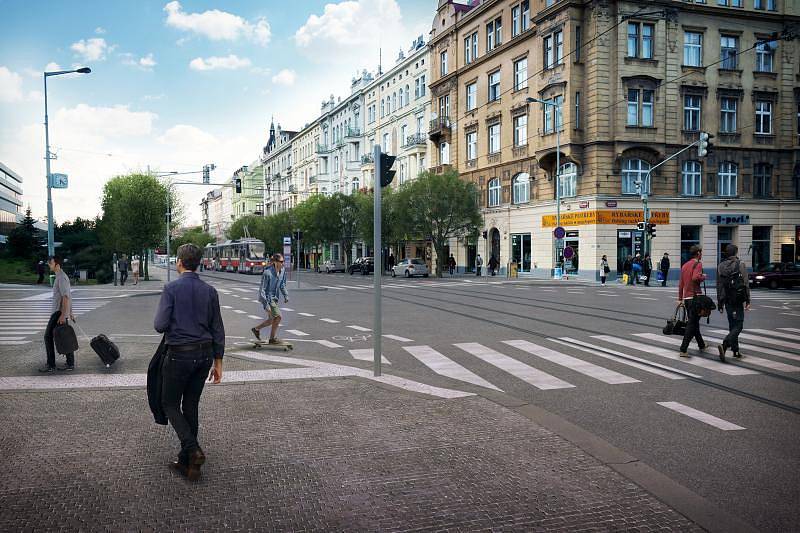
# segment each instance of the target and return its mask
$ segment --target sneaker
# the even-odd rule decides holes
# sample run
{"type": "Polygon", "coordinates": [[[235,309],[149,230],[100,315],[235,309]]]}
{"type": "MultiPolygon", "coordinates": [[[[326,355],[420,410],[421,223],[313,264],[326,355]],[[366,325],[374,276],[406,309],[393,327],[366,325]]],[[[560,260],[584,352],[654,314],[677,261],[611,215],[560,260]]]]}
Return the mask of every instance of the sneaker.
{"type": "Polygon", "coordinates": [[[261,340],[260,335],[260,331],[254,327],[255,328],[251,328],[251,332],[252,332],[254,336],[257,340],[261,340]]]}
{"type": "Polygon", "coordinates": [[[680,358],[681,357],[688,358],[690,357],[688,353],[683,351],[679,351],[680,358]]]}
{"type": "Polygon", "coordinates": [[[51,373],[55,371],[55,367],[45,366],[42,367],[37,370],[42,373],[51,373]]]}
{"type": "Polygon", "coordinates": [[[283,344],[285,343],[281,340],[277,338],[270,338],[268,342],[271,345],[283,344]]]}
{"type": "Polygon", "coordinates": [[[706,344],[701,347],[698,347],[698,350],[701,352],[705,352],[709,346],[706,344]]]}
{"type": "Polygon", "coordinates": [[[726,347],[723,345],[718,345],[719,359],[722,363],[725,363],[726,361],[725,355],[726,351],[726,347]]]}
{"type": "Polygon", "coordinates": [[[74,365],[66,365],[65,363],[65,365],[58,367],[57,366],[57,370],[62,371],[74,371],[75,369],[74,365]]]}

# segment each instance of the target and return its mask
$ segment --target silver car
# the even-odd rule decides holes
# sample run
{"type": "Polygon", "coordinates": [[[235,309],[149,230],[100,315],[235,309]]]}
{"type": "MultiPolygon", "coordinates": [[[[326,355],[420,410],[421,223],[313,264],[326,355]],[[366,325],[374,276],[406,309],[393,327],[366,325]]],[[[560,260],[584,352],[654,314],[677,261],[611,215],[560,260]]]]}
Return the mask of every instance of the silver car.
{"type": "Polygon", "coordinates": [[[340,261],[336,260],[329,259],[324,262],[320,269],[326,273],[336,272],[340,272],[344,273],[346,269],[344,263],[340,261]]]}
{"type": "Polygon", "coordinates": [[[392,277],[400,276],[409,277],[418,276],[429,277],[429,272],[426,263],[421,259],[404,259],[394,266],[391,273],[392,277]]]}

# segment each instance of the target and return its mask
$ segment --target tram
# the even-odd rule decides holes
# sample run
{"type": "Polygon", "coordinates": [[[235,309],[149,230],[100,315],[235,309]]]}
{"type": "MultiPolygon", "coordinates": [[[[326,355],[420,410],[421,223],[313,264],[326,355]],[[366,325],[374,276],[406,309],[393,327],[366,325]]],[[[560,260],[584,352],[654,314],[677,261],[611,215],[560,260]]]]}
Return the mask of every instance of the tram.
{"type": "Polygon", "coordinates": [[[202,265],[205,270],[246,273],[247,274],[262,274],[266,266],[265,245],[263,241],[251,238],[235,240],[230,240],[220,244],[208,244],[204,250],[202,265]]]}

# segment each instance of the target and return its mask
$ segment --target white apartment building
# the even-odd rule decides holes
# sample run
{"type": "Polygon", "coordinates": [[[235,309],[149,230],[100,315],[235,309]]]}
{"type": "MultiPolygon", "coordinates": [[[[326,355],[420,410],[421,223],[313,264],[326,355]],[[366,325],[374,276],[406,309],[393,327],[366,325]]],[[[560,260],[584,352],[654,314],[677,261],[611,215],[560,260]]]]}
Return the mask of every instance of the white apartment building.
{"type": "Polygon", "coordinates": [[[273,123],[270,128],[270,136],[261,156],[264,215],[270,215],[290,209],[297,205],[299,196],[299,191],[293,179],[292,160],[293,162],[292,141],[298,132],[282,130],[279,124],[276,129],[273,123]]]}
{"type": "Polygon", "coordinates": [[[224,200],[223,193],[224,188],[219,188],[208,192],[206,196],[201,202],[201,207],[203,219],[202,224],[203,230],[215,238],[217,242],[221,242],[225,240],[225,230],[229,225],[229,220],[223,219],[223,204],[224,200]]]}
{"type": "Polygon", "coordinates": [[[321,129],[319,119],[307,125],[292,139],[292,151],[294,164],[293,173],[293,181],[299,196],[299,203],[306,200],[312,194],[327,192],[320,190],[317,175],[318,166],[317,145],[319,141],[321,129]]]}

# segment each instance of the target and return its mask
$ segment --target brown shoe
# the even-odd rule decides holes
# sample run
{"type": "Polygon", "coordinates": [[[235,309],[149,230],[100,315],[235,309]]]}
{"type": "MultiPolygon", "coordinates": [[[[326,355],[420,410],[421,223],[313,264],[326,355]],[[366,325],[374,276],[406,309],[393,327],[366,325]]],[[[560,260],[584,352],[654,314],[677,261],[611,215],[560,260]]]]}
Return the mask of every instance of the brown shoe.
{"type": "Polygon", "coordinates": [[[200,469],[205,461],[205,456],[203,452],[199,447],[189,454],[187,471],[186,476],[191,481],[196,481],[200,476],[200,469]]]}
{"type": "Polygon", "coordinates": [[[170,470],[184,477],[188,477],[187,472],[188,474],[188,469],[186,465],[185,465],[179,461],[175,461],[169,464],[170,470]]]}

